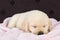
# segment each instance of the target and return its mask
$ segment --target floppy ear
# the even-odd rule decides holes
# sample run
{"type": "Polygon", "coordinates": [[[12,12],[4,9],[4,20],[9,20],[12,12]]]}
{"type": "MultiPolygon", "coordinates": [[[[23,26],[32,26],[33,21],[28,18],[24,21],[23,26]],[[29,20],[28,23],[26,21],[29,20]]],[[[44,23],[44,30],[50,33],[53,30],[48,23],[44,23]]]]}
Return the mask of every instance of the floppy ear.
{"type": "Polygon", "coordinates": [[[52,25],[50,21],[49,20],[49,25],[48,32],[52,31],[51,30],[51,27],[52,25]]]}
{"type": "Polygon", "coordinates": [[[22,31],[23,29],[25,32],[29,32],[29,23],[26,19],[26,21],[24,21],[22,25],[23,27],[22,31]]]}

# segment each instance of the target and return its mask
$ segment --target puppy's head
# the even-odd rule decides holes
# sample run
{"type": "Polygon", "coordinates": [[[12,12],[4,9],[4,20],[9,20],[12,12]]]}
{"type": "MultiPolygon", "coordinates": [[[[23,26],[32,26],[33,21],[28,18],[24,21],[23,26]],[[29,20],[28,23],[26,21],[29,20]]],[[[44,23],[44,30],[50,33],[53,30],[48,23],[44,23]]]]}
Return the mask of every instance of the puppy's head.
{"type": "Polygon", "coordinates": [[[28,28],[30,32],[34,33],[35,34],[41,35],[42,34],[48,34],[46,33],[50,32],[51,28],[50,29],[51,25],[50,27],[51,24],[50,23],[45,21],[45,23],[42,19],[42,21],[33,21],[29,23],[29,28],[28,28]]]}

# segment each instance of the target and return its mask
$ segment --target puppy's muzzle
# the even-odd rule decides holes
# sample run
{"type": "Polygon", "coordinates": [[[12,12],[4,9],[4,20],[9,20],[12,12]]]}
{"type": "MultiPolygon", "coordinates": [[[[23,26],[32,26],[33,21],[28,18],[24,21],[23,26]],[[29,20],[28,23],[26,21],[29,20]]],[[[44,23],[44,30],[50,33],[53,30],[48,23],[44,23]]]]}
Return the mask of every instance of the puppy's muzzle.
{"type": "Polygon", "coordinates": [[[37,34],[40,35],[45,34],[41,31],[37,34]]]}

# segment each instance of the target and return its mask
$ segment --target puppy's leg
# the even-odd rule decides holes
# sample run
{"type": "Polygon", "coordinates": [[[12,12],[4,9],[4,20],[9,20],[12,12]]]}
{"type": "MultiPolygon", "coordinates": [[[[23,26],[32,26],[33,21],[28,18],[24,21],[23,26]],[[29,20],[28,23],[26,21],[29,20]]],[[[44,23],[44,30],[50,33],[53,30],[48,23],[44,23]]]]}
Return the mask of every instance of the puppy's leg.
{"type": "Polygon", "coordinates": [[[22,25],[23,26],[23,30],[26,32],[30,32],[29,28],[29,24],[28,20],[25,20],[22,25]]]}

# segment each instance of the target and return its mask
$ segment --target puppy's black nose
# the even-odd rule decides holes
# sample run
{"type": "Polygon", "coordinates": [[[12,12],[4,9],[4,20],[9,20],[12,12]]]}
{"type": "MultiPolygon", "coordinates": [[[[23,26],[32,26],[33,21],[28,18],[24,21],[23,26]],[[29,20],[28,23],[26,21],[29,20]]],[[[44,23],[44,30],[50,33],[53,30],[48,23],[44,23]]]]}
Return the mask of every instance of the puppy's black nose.
{"type": "Polygon", "coordinates": [[[37,34],[40,35],[45,34],[41,31],[37,34]]]}

